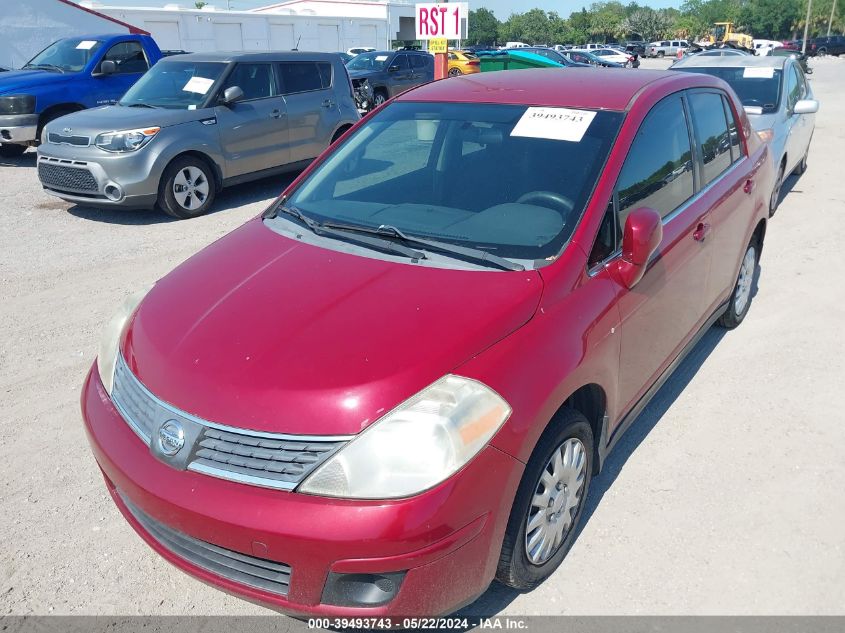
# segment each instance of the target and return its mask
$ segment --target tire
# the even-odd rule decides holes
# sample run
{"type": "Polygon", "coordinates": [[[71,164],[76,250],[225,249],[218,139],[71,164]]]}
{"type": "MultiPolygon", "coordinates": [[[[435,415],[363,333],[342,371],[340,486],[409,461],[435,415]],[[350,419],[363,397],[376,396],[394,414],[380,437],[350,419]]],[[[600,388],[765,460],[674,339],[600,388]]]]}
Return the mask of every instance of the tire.
{"type": "Polygon", "coordinates": [[[564,559],[577,533],[591,479],[593,463],[593,434],[587,419],[579,412],[572,409],[562,409],[554,418],[539,440],[526,467],[514,501],[504,537],[496,577],[501,583],[521,591],[533,589],[554,572],[564,559]],[[560,456],[565,447],[571,447],[571,451],[562,457],[560,467],[564,476],[555,481],[551,468],[556,454],[560,456]],[[553,488],[545,486],[544,479],[558,484],[553,488]],[[542,547],[542,536],[547,536],[548,549],[542,547]],[[537,522],[537,526],[528,531],[528,522],[537,522]],[[551,497],[546,505],[542,498],[550,493],[551,497]],[[578,485],[574,493],[568,490],[578,485]],[[539,498],[542,507],[534,502],[539,498]],[[571,483],[564,486],[563,479],[571,483]],[[567,469],[567,458],[571,467],[567,469]],[[577,459],[570,458],[579,455],[577,459]]]}
{"type": "Polygon", "coordinates": [[[331,140],[330,144],[333,144],[350,129],[351,126],[347,125],[342,127],[336,131],[331,140]]]}
{"type": "Polygon", "coordinates": [[[716,323],[720,326],[727,329],[732,329],[736,327],[743,321],[749,310],[752,300],[752,292],[753,282],[759,260],[761,244],[755,236],[749,244],[744,255],[733,291],[729,300],[728,308],[716,323]]]}
{"type": "Polygon", "coordinates": [[[662,58],[665,56],[665,52],[663,51],[658,51],[655,57],[662,58]]]}
{"type": "Polygon", "coordinates": [[[807,160],[808,162],[808,156],[809,148],[808,148],[801,160],[794,170],[794,173],[799,176],[804,174],[806,172],[808,165],[807,160]]]}
{"type": "Polygon", "coordinates": [[[216,179],[212,168],[203,160],[194,156],[183,156],[172,161],[165,170],[160,183],[157,204],[161,210],[173,217],[180,219],[188,219],[198,217],[208,212],[212,205],[216,194],[216,179]]]}
{"type": "Polygon", "coordinates": [[[5,158],[15,158],[21,156],[26,150],[28,146],[27,145],[13,144],[0,144],[0,157],[5,158]]]}
{"type": "Polygon", "coordinates": [[[775,184],[770,198],[769,211],[769,218],[773,217],[776,212],[779,205],[782,187],[785,176],[785,159],[781,163],[778,172],[775,184]]]}
{"type": "Polygon", "coordinates": [[[63,116],[73,113],[75,110],[59,110],[51,113],[45,117],[41,117],[38,124],[37,137],[39,144],[42,144],[46,142],[44,135],[44,130],[49,123],[63,116]]]}
{"type": "Polygon", "coordinates": [[[448,74],[449,77],[455,77],[460,76],[463,74],[461,70],[457,67],[449,69],[448,74]]]}
{"type": "Polygon", "coordinates": [[[378,90],[374,93],[373,102],[373,107],[379,107],[387,101],[387,97],[386,93],[382,90],[378,90]]]}
{"type": "Polygon", "coordinates": [[[819,48],[816,54],[820,57],[823,57],[827,55],[827,49],[824,47],[820,47],[822,48],[819,48]]]}

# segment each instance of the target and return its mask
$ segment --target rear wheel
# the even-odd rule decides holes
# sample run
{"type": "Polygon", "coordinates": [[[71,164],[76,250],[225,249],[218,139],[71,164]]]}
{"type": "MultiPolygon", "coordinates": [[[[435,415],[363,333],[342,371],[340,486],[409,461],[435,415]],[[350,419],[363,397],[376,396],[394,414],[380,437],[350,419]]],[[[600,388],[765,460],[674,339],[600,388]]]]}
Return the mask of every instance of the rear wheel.
{"type": "Polygon", "coordinates": [[[173,161],[164,172],[159,189],[158,205],[166,214],[179,219],[187,219],[201,216],[208,212],[214,200],[216,191],[216,181],[212,169],[204,160],[193,156],[184,156],[173,161]]]}
{"type": "Polygon", "coordinates": [[[0,157],[7,158],[14,158],[22,155],[26,151],[27,147],[26,145],[14,144],[0,144],[0,157]]]}
{"type": "Polygon", "coordinates": [[[554,572],[564,558],[574,540],[588,492],[592,472],[593,438],[591,427],[583,415],[572,409],[562,409],[541,437],[527,465],[518,489],[506,530],[496,576],[499,581],[511,587],[521,590],[533,589],[554,572]]]}
{"type": "Polygon", "coordinates": [[[752,296],[753,282],[759,257],[759,250],[761,245],[755,237],[748,246],[741,264],[734,290],[730,298],[728,308],[718,321],[719,325],[728,329],[732,329],[738,326],[744,319],[750,307],[752,296]]]}
{"type": "Polygon", "coordinates": [[[827,54],[827,49],[824,47],[822,47],[817,50],[817,55],[821,57],[826,56],[827,54]]]}
{"type": "Polygon", "coordinates": [[[462,71],[458,68],[454,67],[449,69],[448,74],[451,77],[456,77],[462,75],[462,71]]]}
{"type": "Polygon", "coordinates": [[[663,51],[658,51],[656,55],[658,58],[662,58],[665,56],[665,52],[663,51]]]}

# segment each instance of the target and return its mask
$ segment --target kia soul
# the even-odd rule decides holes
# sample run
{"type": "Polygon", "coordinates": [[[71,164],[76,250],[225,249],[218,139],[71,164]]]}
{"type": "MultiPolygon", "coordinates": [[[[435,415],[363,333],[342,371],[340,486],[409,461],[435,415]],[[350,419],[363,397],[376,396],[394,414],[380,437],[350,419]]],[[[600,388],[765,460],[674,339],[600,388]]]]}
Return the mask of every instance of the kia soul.
{"type": "Polygon", "coordinates": [[[769,148],[754,134],[733,91],[716,77],[678,73],[546,69],[451,79],[408,91],[363,120],[311,165],[264,213],[195,255],[144,291],[131,295],[109,325],[81,396],[85,427],[110,494],[129,523],[154,550],[180,569],[216,587],[290,614],[394,617],[450,613],[482,594],[494,579],[520,590],[534,588],[557,569],[575,539],[592,479],[619,438],[691,347],[712,324],[734,328],[748,315],[774,177],[769,148]],[[467,186],[453,187],[449,175],[458,172],[467,186]]]}

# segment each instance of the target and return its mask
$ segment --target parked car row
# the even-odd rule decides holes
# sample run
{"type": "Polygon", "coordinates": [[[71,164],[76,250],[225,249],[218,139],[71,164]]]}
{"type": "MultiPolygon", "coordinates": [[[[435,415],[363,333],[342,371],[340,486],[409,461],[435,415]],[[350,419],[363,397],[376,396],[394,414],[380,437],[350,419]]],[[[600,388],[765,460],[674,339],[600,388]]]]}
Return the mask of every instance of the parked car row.
{"type": "MultiPolygon", "coordinates": [[[[230,593],[300,617],[396,617],[446,615],[482,594],[494,578],[520,592],[535,588],[559,567],[579,532],[593,477],[654,394],[712,325],[734,329],[749,315],[776,177],[772,144],[754,130],[734,87],[709,73],[566,68],[484,73],[413,87],[360,121],[307,168],[263,214],[214,243],[148,288],[131,296],[109,324],[99,354],[83,386],[81,414],[108,492],[127,521],[154,550],[181,570],[230,593]]],[[[115,107],[140,133],[98,141],[111,149],[159,141],[167,129],[164,78],[180,64],[222,64],[218,74],[191,73],[191,89],[171,116],[199,118],[174,125],[217,128],[242,107],[257,107],[286,89],[284,63],[328,63],[304,54],[289,58],[222,59],[190,56],[162,63],[115,107]],[[152,107],[133,107],[160,85],[163,98],[152,107]],[[253,87],[264,91],[254,100],[242,99],[253,87]]],[[[799,72],[791,58],[780,68],[755,63],[749,75],[799,72]]],[[[332,60],[334,98],[352,98],[332,60]]],[[[197,195],[197,179],[185,176],[174,195],[197,195]]],[[[763,105],[779,103],[759,88],[763,105]]]]}

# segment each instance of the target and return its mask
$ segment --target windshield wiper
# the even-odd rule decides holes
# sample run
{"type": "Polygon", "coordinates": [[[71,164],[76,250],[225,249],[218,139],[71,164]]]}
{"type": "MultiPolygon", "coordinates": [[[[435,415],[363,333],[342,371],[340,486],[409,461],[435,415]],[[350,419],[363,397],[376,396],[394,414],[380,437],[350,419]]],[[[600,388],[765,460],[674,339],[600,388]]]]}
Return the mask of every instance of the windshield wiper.
{"type": "MultiPolygon", "coordinates": [[[[156,106],[144,103],[132,103],[127,105],[124,107],[128,107],[147,108],[155,109],[159,108],[156,106]]],[[[123,104],[119,102],[119,105],[125,105],[123,104]]]]}
{"type": "Polygon", "coordinates": [[[64,69],[58,66],[51,64],[26,64],[23,69],[31,68],[49,70],[54,70],[59,72],[63,74],[66,73],[64,69]]]}
{"type": "Polygon", "coordinates": [[[355,234],[345,230],[337,228],[333,225],[320,223],[305,215],[296,207],[282,203],[277,206],[273,215],[267,214],[266,218],[278,217],[278,213],[284,213],[297,219],[315,234],[322,236],[327,236],[346,241],[351,241],[371,248],[380,250],[417,260],[426,259],[425,253],[382,238],[378,238],[355,234]]]}
{"type": "Polygon", "coordinates": [[[520,264],[478,248],[467,247],[439,241],[409,235],[392,225],[381,225],[377,227],[372,227],[325,222],[323,226],[332,229],[353,232],[358,232],[390,237],[402,240],[410,244],[444,252],[482,263],[486,265],[492,265],[510,271],[522,271],[526,268],[520,264]]]}

